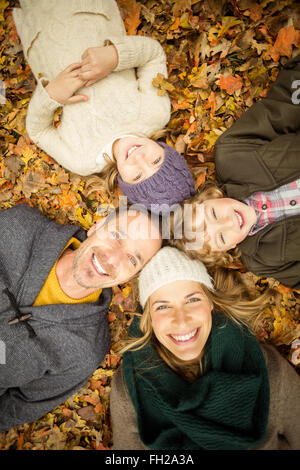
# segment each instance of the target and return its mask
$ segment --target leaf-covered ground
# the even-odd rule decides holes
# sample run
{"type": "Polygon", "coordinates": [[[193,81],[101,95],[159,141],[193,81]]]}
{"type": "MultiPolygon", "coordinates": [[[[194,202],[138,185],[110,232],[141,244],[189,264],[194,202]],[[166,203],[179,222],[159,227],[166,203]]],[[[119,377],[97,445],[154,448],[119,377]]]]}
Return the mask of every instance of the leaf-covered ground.
{"type": "MultiPolygon", "coordinates": [[[[214,178],[213,147],[218,136],[257,100],[265,97],[280,68],[300,48],[300,8],[297,0],[176,0],[118,0],[128,34],[149,35],[159,40],[167,53],[169,78],[158,77],[153,81],[159,93],[169,92],[172,102],[172,111],[167,140],[185,155],[194,172],[197,185],[214,178]]],[[[23,201],[37,208],[44,214],[60,223],[78,224],[87,229],[97,220],[96,211],[100,205],[104,210],[113,203],[103,191],[95,190],[100,184],[96,176],[82,178],[65,170],[29,140],[24,126],[27,107],[36,83],[25,60],[12,18],[12,7],[18,6],[17,0],[0,0],[0,112],[1,116],[0,141],[0,209],[5,209],[23,201]]],[[[121,359],[115,352],[117,343],[126,332],[130,319],[129,311],[134,311],[135,303],[131,284],[115,289],[109,317],[113,348],[86,385],[73,397],[37,421],[0,434],[0,449],[89,449],[104,450],[112,447],[109,409],[109,397],[111,378],[121,359]]],[[[261,293],[268,286],[275,287],[281,294],[281,306],[267,309],[259,327],[259,338],[275,345],[300,374],[300,356],[295,339],[300,336],[300,292],[284,287],[272,279],[263,279],[246,272],[242,265],[236,265],[246,280],[261,293]]]]}

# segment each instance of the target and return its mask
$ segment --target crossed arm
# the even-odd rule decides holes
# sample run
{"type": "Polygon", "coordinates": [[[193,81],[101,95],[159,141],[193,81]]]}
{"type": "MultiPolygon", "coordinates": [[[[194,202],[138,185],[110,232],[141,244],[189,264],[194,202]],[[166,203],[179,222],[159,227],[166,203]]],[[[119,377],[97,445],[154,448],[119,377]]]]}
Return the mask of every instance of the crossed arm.
{"type": "Polygon", "coordinates": [[[87,96],[83,94],[76,94],[77,91],[84,86],[89,86],[111,73],[118,66],[118,54],[115,46],[111,45],[109,46],[94,47],[86,50],[82,56],[82,62],[71,64],[49,83],[45,88],[51,99],[56,101],[61,104],[71,104],[89,100],[87,96]]]}

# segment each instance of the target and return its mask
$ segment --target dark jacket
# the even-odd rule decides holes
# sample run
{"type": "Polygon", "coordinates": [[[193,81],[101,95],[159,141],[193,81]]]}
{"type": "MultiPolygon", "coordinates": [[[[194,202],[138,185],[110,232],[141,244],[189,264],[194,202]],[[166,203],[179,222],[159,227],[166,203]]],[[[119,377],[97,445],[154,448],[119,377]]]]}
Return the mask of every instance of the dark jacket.
{"type": "MultiPolygon", "coordinates": [[[[300,105],[292,103],[292,96],[296,89],[292,87],[293,82],[300,79],[300,54],[294,59],[288,62],[280,72],[267,97],[254,105],[247,111],[216,141],[215,152],[216,176],[227,197],[242,200],[257,191],[270,191],[282,185],[300,178],[300,105]]],[[[276,278],[281,282],[295,288],[300,288],[300,214],[270,224],[252,236],[248,236],[239,246],[242,252],[242,260],[247,269],[260,276],[276,278]]]]}
{"type": "Polygon", "coordinates": [[[103,289],[98,302],[86,304],[64,304],[32,306],[55,262],[72,236],[82,241],[87,237],[80,227],[60,225],[43,216],[38,210],[22,204],[0,212],[0,345],[1,349],[0,372],[0,432],[39,418],[63,402],[83,386],[99,365],[108,351],[110,343],[107,313],[112,296],[111,289],[103,289]],[[14,298],[21,314],[31,313],[32,317],[27,322],[37,335],[31,338],[25,322],[9,325],[9,321],[16,317],[16,313],[8,296],[6,288],[14,298]]]}

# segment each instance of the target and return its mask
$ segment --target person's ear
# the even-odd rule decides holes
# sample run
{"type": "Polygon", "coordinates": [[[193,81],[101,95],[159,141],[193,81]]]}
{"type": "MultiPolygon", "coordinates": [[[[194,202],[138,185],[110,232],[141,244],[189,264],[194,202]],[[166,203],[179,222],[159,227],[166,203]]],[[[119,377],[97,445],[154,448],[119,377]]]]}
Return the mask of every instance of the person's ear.
{"type": "Polygon", "coordinates": [[[87,237],[89,237],[99,228],[103,225],[105,224],[106,220],[107,217],[103,217],[103,218],[96,222],[87,232],[87,237]]]}

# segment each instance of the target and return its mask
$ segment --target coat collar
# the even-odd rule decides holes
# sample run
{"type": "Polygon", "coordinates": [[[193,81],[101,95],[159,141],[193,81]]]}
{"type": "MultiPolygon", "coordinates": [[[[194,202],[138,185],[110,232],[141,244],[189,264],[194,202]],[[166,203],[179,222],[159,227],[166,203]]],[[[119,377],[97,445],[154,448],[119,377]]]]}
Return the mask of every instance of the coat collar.
{"type": "Polygon", "coordinates": [[[111,19],[112,13],[112,6],[110,0],[109,1],[101,0],[79,0],[79,2],[76,2],[76,6],[74,12],[75,13],[86,13],[99,14],[103,15],[109,20],[111,19]]]}
{"type": "Polygon", "coordinates": [[[86,237],[84,230],[77,226],[67,225],[61,225],[49,220],[48,224],[44,226],[38,237],[34,240],[31,253],[29,254],[28,267],[24,276],[21,281],[22,284],[17,297],[18,302],[22,305],[33,305],[34,301],[41,289],[48,276],[51,269],[65,247],[67,243],[72,236],[76,237],[78,240],[83,241],[86,237]]]}
{"type": "Polygon", "coordinates": [[[29,255],[28,268],[24,276],[21,280],[20,289],[17,296],[18,303],[22,308],[22,312],[34,311],[34,318],[46,319],[51,317],[51,321],[61,322],[63,319],[72,321],[76,320],[81,321],[84,316],[85,322],[94,322],[94,318],[95,313],[102,312],[106,314],[110,304],[112,296],[112,288],[107,288],[103,289],[98,302],[86,304],[63,304],[49,305],[33,307],[34,302],[48,276],[51,269],[72,236],[83,242],[86,238],[86,234],[84,230],[77,226],[73,225],[61,225],[49,220],[48,224],[43,229],[33,244],[31,253],[29,255]]]}

